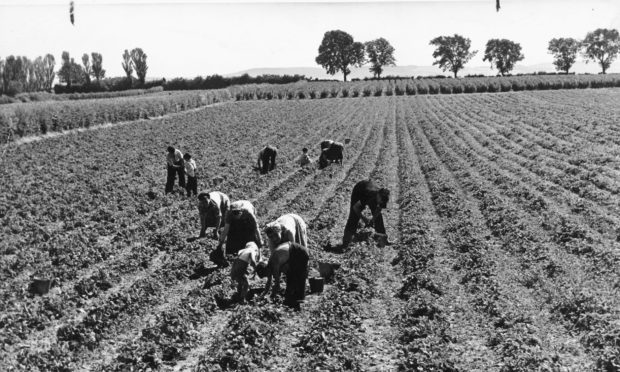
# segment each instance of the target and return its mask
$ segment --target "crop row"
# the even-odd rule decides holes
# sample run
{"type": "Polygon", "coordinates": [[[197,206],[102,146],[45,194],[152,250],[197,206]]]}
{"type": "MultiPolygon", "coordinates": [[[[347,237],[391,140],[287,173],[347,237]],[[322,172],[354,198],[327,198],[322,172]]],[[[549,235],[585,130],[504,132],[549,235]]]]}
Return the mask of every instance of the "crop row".
{"type": "Polygon", "coordinates": [[[231,97],[228,90],[215,90],[211,91],[183,92],[166,92],[149,95],[76,101],[46,102],[34,102],[0,106],[0,143],[6,143],[24,137],[81,128],[86,128],[97,125],[151,118],[208,105],[213,103],[229,101],[231,97]]]}
{"type": "Polygon", "coordinates": [[[475,93],[542,90],[577,89],[613,87],[620,87],[620,79],[619,75],[564,75],[542,76],[488,77],[472,77],[456,79],[449,78],[401,79],[392,79],[372,81],[336,82],[299,82],[280,85],[258,84],[235,86],[228,88],[233,98],[237,100],[308,99],[319,99],[344,97],[367,97],[439,94],[475,93]]]}
{"type": "MultiPolygon", "coordinates": [[[[458,122],[439,116],[434,120],[432,115],[428,115],[432,119],[426,130],[439,132],[432,137],[446,139],[437,141],[437,146],[443,147],[444,163],[450,165],[475,198],[479,200],[481,210],[487,220],[487,225],[494,235],[502,239],[504,248],[519,255],[521,283],[535,292],[534,298],[544,299],[540,307],[548,306],[548,313],[552,315],[545,327],[550,327],[552,323],[563,324],[558,319],[572,319],[575,323],[566,326],[569,333],[582,332],[582,346],[592,354],[598,368],[606,368],[612,365],[618,356],[613,351],[617,338],[613,336],[618,331],[611,321],[617,314],[610,310],[617,306],[607,279],[598,282],[597,278],[602,274],[615,276],[612,263],[602,264],[609,257],[594,247],[594,255],[589,255],[586,250],[575,251],[573,247],[584,246],[601,247],[606,243],[589,241],[588,237],[574,232],[585,231],[578,224],[569,222],[571,217],[554,212],[558,208],[547,208],[552,202],[525,188],[508,173],[501,174],[496,165],[505,164],[494,159],[490,162],[476,154],[484,147],[469,148],[458,142],[470,128],[471,124],[463,125],[456,132],[453,124],[458,122]],[[521,205],[513,205],[497,194],[498,187],[505,195],[516,196],[530,195],[539,203],[521,205]],[[585,258],[566,256],[565,252],[585,252],[585,258]],[[475,168],[481,168],[478,172],[489,180],[476,176],[475,168]],[[539,214],[543,214],[544,222],[540,223],[539,214]],[[598,320],[591,322],[591,316],[598,320]],[[462,161],[467,158],[469,164],[462,161]]],[[[570,360],[562,360],[563,364],[574,363],[570,360]]]]}
{"type": "MultiPolygon", "coordinates": [[[[266,123],[271,125],[275,122],[279,125],[287,125],[292,121],[302,123],[307,120],[318,121],[311,125],[307,125],[301,124],[300,131],[293,131],[288,133],[295,138],[280,138],[276,132],[265,132],[268,137],[254,136],[250,148],[257,149],[266,142],[279,144],[281,140],[283,144],[289,144],[280,148],[284,151],[281,154],[282,161],[276,171],[266,176],[259,177],[253,173],[252,166],[255,160],[255,153],[242,153],[240,158],[238,154],[221,154],[221,149],[216,148],[204,150],[214,151],[212,155],[200,152],[196,152],[198,159],[204,159],[203,162],[206,172],[202,174],[208,179],[208,174],[217,175],[210,172],[209,169],[217,170],[223,162],[227,162],[231,165],[236,164],[237,171],[227,168],[221,168],[224,172],[223,176],[227,179],[222,187],[232,187],[230,194],[234,198],[248,197],[278,180],[283,175],[285,171],[290,172],[296,168],[291,161],[296,155],[296,147],[312,146],[319,142],[322,138],[321,132],[316,130],[321,124],[326,128],[331,128],[331,124],[334,119],[329,117],[330,113],[337,112],[340,110],[331,110],[323,111],[326,115],[321,114],[317,115],[309,115],[305,117],[303,111],[293,109],[291,113],[295,112],[295,118],[289,117],[285,121],[286,117],[267,119],[266,123]],[[242,171],[242,174],[234,174],[238,171],[242,171]],[[219,150],[221,156],[216,156],[219,150]],[[231,159],[229,155],[235,155],[231,159]],[[313,141],[311,144],[307,141],[313,141]]],[[[177,211],[173,211],[180,207],[179,203],[175,202],[164,207],[161,214],[157,212],[146,219],[133,228],[139,231],[150,231],[150,233],[140,238],[134,234],[130,236],[130,241],[125,243],[125,247],[131,248],[135,252],[143,249],[137,249],[141,246],[147,247],[151,252],[150,257],[148,254],[144,257],[132,257],[132,255],[115,258],[111,264],[105,264],[104,269],[123,274],[123,272],[114,262],[130,261],[138,264],[139,271],[145,269],[139,267],[141,261],[149,267],[155,266],[154,269],[149,271],[152,274],[147,274],[146,281],[151,276],[160,277],[157,270],[158,262],[165,262],[167,257],[176,255],[174,251],[167,253],[163,256],[156,253],[161,250],[166,251],[176,247],[182,251],[187,251],[182,243],[183,239],[178,233],[171,234],[167,229],[160,231],[163,226],[170,225],[164,220],[181,221],[186,219],[182,217],[188,213],[193,216],[195,212],[193,205],[188,208],[183,207],[177,211]],[[145,243],[136,245],[136,238],[145,243]],[[163,220],[159,218],[153,219],[159,215],[164,218],[163,220]],[[160,256],[159,261],[155,259],[160,256]],[[152,222],[156,222],[153,226],[152,222]]],[[[204,127],[202,130],[210,134],[211,138],[223,146],[227,146],[228,142],[234,143],[240,140],[237,135],[245,137],[242,130],[234,130],[235,136],[230,133],[218,131],[213,127],[204,127]],[[215,132],[224,134],[224,137],[219,137],[215,132]]],[[[82,293],[90,296],[93,291],[95,295],[94,300],[98,299],[97,298],[96,280],[94,287],[90,281],[81,281],[75,284],[82,293]]],[[[186,145],[182,147],[191,148],[201,143],[201,137],[193,135],[193,131],[181,130],[181,133],[188,133],[189,137],[184,138],[179,140],[186,145]]],[[[226,116],[231,117],[225,112],[221,112],[222,118],[198,118],[205,115],[189,114],[189,118],[192,119],[193,124],[189,125],[201,127],[203,120],[219,122],[226,116]]],[[[71,327],[84,331],[79,334],[88,334],[87,330],[92,328],[91,323],[85,323],[82,321],[71,327]]],[[[104,296],[96,308],[109,306],[105,304],[112,300],[114,304],[113,296],[104,296]]],[[[166,125],[162,127],[155,127],[163,137],[168,137],[166,125]]],[[[245,126],[247,122],[243,116],[243,112],[236,118],[239,120],[238,125],[245,126]]],[[[188,231],[189,226],[186,222],[176,227],[181,231],[188,231]]],[[[122,309],[121,312],[110,312],[107,318],[119,316],[113,314],[121,314],[120,319],[123,319],[122,309]]],[[[140,296],[136,294],[132,301],[140,305],[140,296]]],[[[149,200],[148,193],[139,193],[144,200],[149,200]]],[[[157,291],[153,298],[153,302],[161,296],[161,292],[157,291]]],[[[156,168],[149,171],[148,178],[155,176],[149,172],[162,173],[164,172],[156,172],[156,168]]],[[[114,128],[114,131],[125,131],[131,129],[119,128],[114,128]]],[[[104,338],[114,334],[109,331],[104,333],[104,338]]],[[[124,320],[119,326],[115,325],[114,329],[118,329],[128,320],[124,320]]],[[[76,252],[80,252],[80,246],[72,247],[76,252]]],[[[66,296],[76,295],[74,291],[69,291],[66,296]]],[[[14,319],[9,318],[6,322],[13,322],[13,324],[17,324],[14,319]]],[[[155,153],[149,156],[157,157],[160,151],[155,151],[155,153]]],[[[64,334],[75,335],[74,331],[62,333],[64,334]]],[[[262,124],[261,124],[252,130],[259,131],[262,124]]],[[[195,227],[196,222],[196,218],[190,219],[195,227]]],[[[124,235],[122,226],[118,235],[124,235]]],[[[135,134],[126,138],[140,138],[140,136],[136,137],[135,134]]],[[[226,108],[222,108],[215,111],[226,111],[226,108]]],[[[177,121],[174,125],[178,128],[180,124],[177,121]]],[[[123,289],[120,294],[124,293],[127,289],[123,289]]],[[[63,268],[59,268],[59,272],[63,272],[63,268]]],[[[242,140],[247,143],[247,137],[242,140]]],[[[355,136],[352,143],[356,143],[355,136]]],[[[128,151],[135,151],[128,147],[128,151]]],[[[110,173],[110,176],[114,177],[114,173],[110,173]]],[[[180,273],[187,272],[187,267],[185,270],[180,273]]],[[[102,141],[101,144],[105,145],[105,141],[102,141]]],[[[159,192],[153,192],[157,196],[159,192]]],[[[270,216],[270,218],[274,218],[278,216],[270,216]]],[[[152,182],[157,183],[154,178],[152,182]]],[[[139,286],[141,292],[143,287],[139,286]]],[[[117,249],[124,249],[122,246],[117,249]]],[[[179,272],[178,269],[172,272],[179,272]]],[[[146,142],[145,146],[150,146],[146,142]]],[[[161,198],[156,197],[156,201],[161,198]]],[[[64,270],[68,267],[64,265],[64,270]]],[[[110,305],[115,309],[115,305],[110,305]]],[[[250,106],[248,109],[253,110],[250,106]]],[[[152,159],[150,161],[158,161],[152,159]]]]}

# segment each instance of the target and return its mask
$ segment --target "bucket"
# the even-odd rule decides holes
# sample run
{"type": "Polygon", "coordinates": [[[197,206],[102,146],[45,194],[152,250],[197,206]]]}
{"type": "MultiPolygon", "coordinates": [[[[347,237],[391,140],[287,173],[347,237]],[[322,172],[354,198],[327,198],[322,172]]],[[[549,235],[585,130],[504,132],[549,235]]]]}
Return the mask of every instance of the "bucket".
{"type": "Polygon", "coordinates": [[[48,279],[34,278],[32,283],[30,285],[30,291],[34,293],[42,295],[48,293],[50,289],[53,282],[53,279],[48,279]]]}
{"type": "Polygon", "coordinates": [[[310,293],[320,293],[323,291],[324,287],[324,279],[321,277],[314,277],[316,278],[311,278],[309,279],[310,287],[310,293]]]}

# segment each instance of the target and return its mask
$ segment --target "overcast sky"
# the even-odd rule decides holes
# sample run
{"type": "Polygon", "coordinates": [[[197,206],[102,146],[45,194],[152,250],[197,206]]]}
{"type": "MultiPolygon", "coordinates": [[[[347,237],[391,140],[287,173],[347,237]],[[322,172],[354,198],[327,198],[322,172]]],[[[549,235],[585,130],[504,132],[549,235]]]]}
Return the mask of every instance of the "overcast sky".
{"type": "MultiPolygon", "coordinates": [[[[457,33],[471,39],[473,48],[480,52],[467,66],[483,66],[489,64],[481,61],[486,42],[489,38],[507,38],[521,44],[525,59],[521,64],[530,65],[553,61],[547,51],[548,41],[554,37],[572,37],[580,39],[596,28],[620,28],[620,0],[501,0],[501,10],[496,13],[495,0],[451,0],[354,2],[350,1],[305,1],[267,2],[190,0],[181,2],[154,0],[75,0],[75,26],[69,22],[69,1],[47,0],[0,0],[0,59],[10,55],[25,55],[32,59],[51,52],[59,64],[62,50],[67,50],[79,62],[83,53],[100,52],[103,56],[103,64],[108,76],[122,76],[121,60],[124,49],[141,47],[148,56],[148,77],[168,77],[225,74],[252,68],[273,67],[316,67],[315,58],[324,33],[329,30],[339,29],[350,33],[356,41],[367,41],[383,36],[394,46],[398,65],[430,66],[433,62],[430,40],[437,36],[457,33]]],[[[617,61],[611,72],[619,70],[617,61]]]]}

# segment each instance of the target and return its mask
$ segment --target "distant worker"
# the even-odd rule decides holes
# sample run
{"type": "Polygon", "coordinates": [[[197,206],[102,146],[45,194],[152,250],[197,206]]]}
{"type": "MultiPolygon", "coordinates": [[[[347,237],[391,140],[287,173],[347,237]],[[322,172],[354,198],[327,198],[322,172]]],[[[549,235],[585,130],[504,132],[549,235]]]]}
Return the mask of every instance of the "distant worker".
{"type": "Polygon", "coordinates": [[[197,194],[197,171],[196,164],[194,160],[189,153],[185,153],[183,157],[184,161],[184,168],[187,175],[187,181],[186,186],[187,196],[190,197],[192,193],[196,196],[197,194]]]}
{"type": "Polygon", "coordinates": [[[249,201],[242,200],[231,203],[225,217],[225,223],[223,231],[219,239],[217,250],[223,257],[223,244],[226,243],[226,254],[231,255],[236,255],[239,250],[243,249],[248,242],[252,241],[256,243],[259,248],[263,246],[262,238],[259,229],[255,208],[249,201]]]}
{"type": "Polygon", "coordinates": [[[267,277],[267,283],[265,287],[264,294],[268,293],[273,282],[272,296],[274,296],[280,291],[280,277],[283,272],[286,276],[286,287],[284,304],[293,308],[299,309],[300,303],[305,297],[305,286],[308,273],[308,268],[309,254],[307,248],[297,243],[289,242],[284,242],[278,246],[271,254],[267,263],[260,261],[256,268],[257,275],[261,278],[267,277]]]}
{"type": "Polygon", "coordinates": [[[321,169],[334,162],[342,165],[344,146],[342,143],[329,140],[321,141],[321,154],[319,158],[319,168],[321,169]]]}
{"type": "Polygon", "coordinates": [[[248,242],[243,249],[239,251],[237,256],[232,265],[230,274],[232,280],[237,282],[237,290],[233,298],[238,300],[241,304],[245,303],[249,290],[249,279],[257,265],[260,259],[260,250],[254,242],[248,242]]]}
{"type": "Polygon", "coordinates": [[[366,227],[374,227],[376,233],[386,235],[386,232],[383,219],[381,212],[386,207],[389,200],[389,190],[384,188],[379,188],[370,180],[364,180],[357,183],[352,190],[350,206],[350,211],[343,237],[343,247],[348,246],[357,230],[360,217],[364,222],[366,227]],[[373,214],[370,220],[361,213],[367,205],[373,214]]]}
{"type": "Polygon", "coordinates": [[[179,178],[179,186],[184,189],[186,185],[185,180],[183,155],[181,151],[171,146],[167,148],[168,153],[167,156],[167,179],[166,186],[165,190],[166,194],[172,192],[174,187],[174,183],[177,173],[179,178]]]}
{"type": "Polygon", "coordinates": [[[219,229],[224,227],[225,222],[224,219],[229,208],[230,204],[228,196],[218,191],[213,191],[208,193],[202,191],[198,196],[198,207],[201,224],[200,236],[201,238],[206,236],[206,229],[209,227],[214,227],[213,236],[216,240],[220,238],[219,229]]]}
{"type": "Polygon", "coordinates": [[[308,155],[308,149],[304,147],[302,150],[302,154],[296,159],[296,163],[303,167],[304,166],[311,163],[312,162],[309,156],[308,155]]]}
{"type": "Polygon", "coordinates": [[[273,222],[267,224],[264,231],[268,238],[268,245],[271,252],[282,243],[287,242],[294,242],[306,247],[308,246],[307,231],[307,226],[304,220],[296,214],[285,214],[273,222]]]}
{"type": "Polygon", "coordinates": [[[257,165],[258,169],[260,169],[262,174],[266,174],[269,171],[275,170],[276,162],[277,148],[273,146],[269,145],[264,148],[259,152],[257,161],[257,165]]]}

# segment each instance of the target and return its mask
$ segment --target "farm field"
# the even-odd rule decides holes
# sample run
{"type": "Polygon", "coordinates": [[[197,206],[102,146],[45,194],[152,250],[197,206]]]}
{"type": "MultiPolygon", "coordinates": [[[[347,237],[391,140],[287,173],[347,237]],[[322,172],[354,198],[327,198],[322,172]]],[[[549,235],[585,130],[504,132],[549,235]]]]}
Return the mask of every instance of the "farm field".
{"type": "MultiPolygon", "coordinates": [[[[71,134],[20,145],[8,144],[0,167],[0,257],[0,371],[138,370],[191,371],[243,370],[482,371],[619,371],[620,363],[620,88],[589,90],[524,91],[489,94],[396,96],[231,102],[154,119],[71,134]],[[261,227],[285,213],[297,213],[307,221],[312,262],[337,262],[342,265],[321,295],[308,295],[299,313],[266,298],[256,298],[247,305],[223,306],[216,298],[233,294],[228,270],[213,270],[207,256],[218,242],[209,238],[194,240],[200,230],[196,201],[179,193],[164,196],[166,147],[171,143],[192,154],[200,167],[199,189],[225,191],[233,200],[248,199],[255,204],[261,227]],[[350,191],[356,182],[369,177],[392,191],[384,216],[392,245],[379,247],[368,228],[361,230],[355,242],[343,252],[329,249],[339,244],[348,214],[350,191]],[[293,162],[304,146],[316,157],[321,139],[349,140],[342,166],[334,164],[324,169],[300,168],[293,162]],[[265,176],[253,171],[257,152],[268,143],[278,147],[278,167],[265,176]],[[55,277],[57,283],[46,296],[33,295],[27,290],[33,276],[55,277]],[[209,181],[218,176],[224,181],[213,187],[209,181]]],[[[253,289],[265,284],[255,278],[253,289]]]]}

